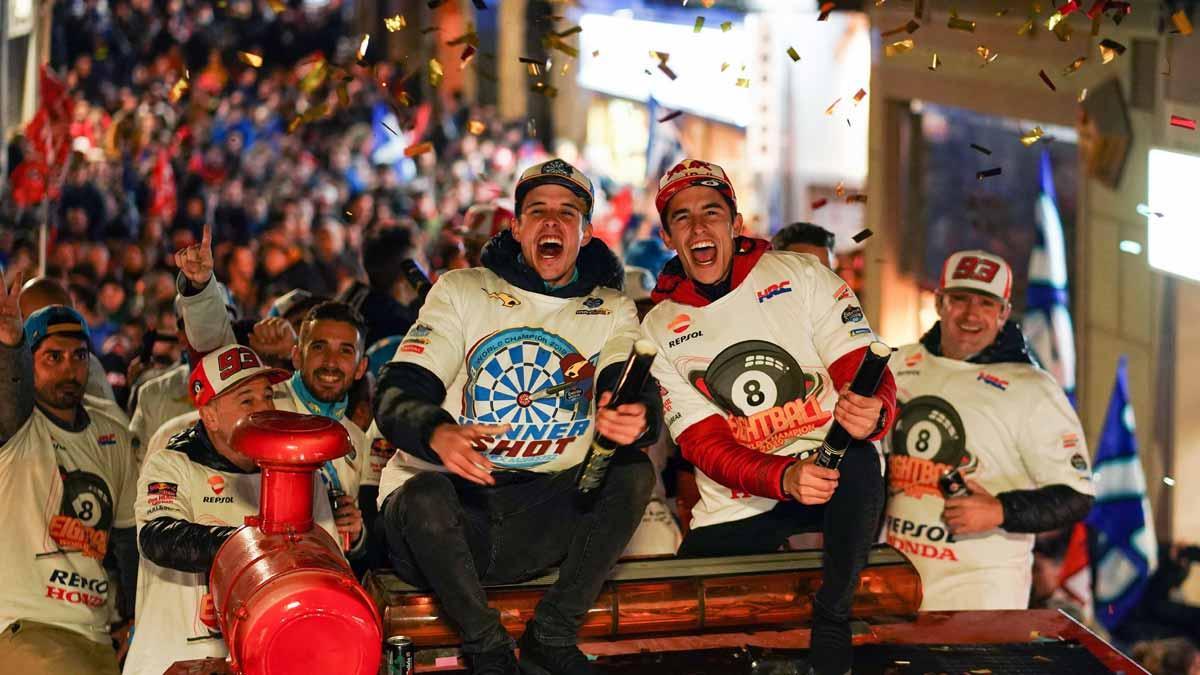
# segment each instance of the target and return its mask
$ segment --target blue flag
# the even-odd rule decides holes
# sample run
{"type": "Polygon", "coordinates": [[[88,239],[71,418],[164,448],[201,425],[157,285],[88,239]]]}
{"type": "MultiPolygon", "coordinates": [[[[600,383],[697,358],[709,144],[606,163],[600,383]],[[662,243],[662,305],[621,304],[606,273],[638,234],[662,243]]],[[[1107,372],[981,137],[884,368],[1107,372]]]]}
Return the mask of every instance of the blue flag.
{"type": "Polygon", "coordinates": [[[1118,364],[1114,389],[1107,411],[1093,467],[1093,478],[1096,490],[1095,504],[1085,521],[1093,534],[1094,546],[1091,557],[1095,573],[1095,615],[1108,630],[1114,630],[1139,601],[1150,578],[1157,566],[1157,543],[1146,490],[1146,483],[1138,452],[1133,413],[1128,394],[1127,359],[1122,355],[1118,364]]]}
{"type": "Polygon", "coordinates": [[[1038,234],[1029,262],[1029,279],[1022,328],[1031,347],[1044,368],[1054,376],[1071,402],[1075,405],[1075,355],[1073,326],[1068,306],[1067,268],[1062,224],[1058,212],[1049,153],[1043,150],[1040,162],[1040,176],[1041,188],[1036,207],[1038,234]]]}

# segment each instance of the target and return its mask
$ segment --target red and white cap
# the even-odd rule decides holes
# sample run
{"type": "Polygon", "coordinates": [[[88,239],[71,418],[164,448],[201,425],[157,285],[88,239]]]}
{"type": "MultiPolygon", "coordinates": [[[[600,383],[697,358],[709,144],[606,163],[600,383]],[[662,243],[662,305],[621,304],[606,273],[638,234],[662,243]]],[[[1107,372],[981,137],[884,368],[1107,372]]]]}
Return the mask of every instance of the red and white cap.
{"type": "Polygon", "coordinates": [[[188,380],[189,394],[194,405],[199,408],[239,383],[259,375],[266,375],[273,385],[289,378],[290,374],[284,370],[263,365],[259,356],[249,347],[234,344],[224,346],[205,355],[192,371],[188,380]]]}
{"type": "Polygon", "coordinates": [[[1007,302],[1011,301],[1012,279],[1012,268],[1003,258],[983,250],[966,250],[953,253],[947,259],[943,267],[940,284],[940,290],[965,290],[985,294],[1007,302]]]}
{"type": "Polygon", "coordinates": [[[656,209],[662,217],[671,198],[681,191],[690,187],[700,186],[713,188],[722,194],[730,202],[733,212],[737,210],[736,195],[727,174],[720,166],[709,162],[693,159],[684,159],[666,172],[661,179],[655,202],[656,209]]]}

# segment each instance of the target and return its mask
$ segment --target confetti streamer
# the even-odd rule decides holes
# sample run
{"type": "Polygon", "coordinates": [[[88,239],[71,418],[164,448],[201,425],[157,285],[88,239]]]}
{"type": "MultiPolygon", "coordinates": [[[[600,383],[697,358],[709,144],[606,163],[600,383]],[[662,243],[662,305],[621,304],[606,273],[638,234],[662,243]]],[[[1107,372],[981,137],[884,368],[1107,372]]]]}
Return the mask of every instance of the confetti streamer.
{"type": "Polygon", "coordinates": [[[976,176],[977,180],[981,181],[986,178],[1001,175],[1002,171],[1002,167],[996,167],[994,168],[978,172],[977,172],[976,176]]]}
{"type": "Polygon", "coordinates": [[[825,206],[829,201],[825,198],[820,198],[811,202],[810,208],[814,211],[819,209],[825,206]]]}
{"type": "Polygon", "coordinates": [[[263,62],[262,56],[251,52],[239,51],[237,53],[239,60],[253,68],[258,68],[262,66],[263,62]]]}
{"type": "Polygon", "coordinates": [[[1067,65],[1063,70],[1062,75],[1068,76],[1079,70],[1083,64],[1087,61],[1087,57],[1077,57],[1072,63],[1067,65]]]}
{"type": "Polygon", "coordinates": [[[787,55],[794,61],[792,62],[797,62],[801,60],[801,57],[795,49],[794,47],[789,46],[787,50],[787,55]]]}
{"type": "Polygon", "coordinates": [[[364,34],[357,51],[357,60],[362,61],[367,53],[370,41],[370,34],[364,34]]]}
{"type": "Polygon", "coordinates": [[[1079,6],[1076,0],[1070,0],[1066,3],[1057,9],[1057,13],[1061,15],[1064,18],[1079,9],[1079,6]]]}
{"type": "Polygon", "coordinates": [[[865,229],[852,236],[852,240],[856,243],[861,243],[872,236],[873,236],[873,231],[869,229],[865,229]]]}
{"type": "Polygon", "coordinates": [[[1047,19],[1046,24],[1047,29],[1054,30],[1057,25],[1063,20],[1064,16],[1060,12],[1056,11],[1047,19]]]}
{"type": "Polygon", "coordinates": [[[433,150],[433,144],[429,140],[411,145],[405,148],[404,153],[406,157],[410,158],[427,153],[433,150]]]}
{"type": "Polygon", "coordinates": [[[1194,131],[1196,130],[1196,120],[1176,115],[1171,115],[1170,122],[1171,126],[1194,131]]]}
{"type": "Polygon", "coordinates": [[[1091,6],[1087,11],[1086,14],[1089,18],[1094,20],[1100,18],[1105,8],[1106,0],[1095,0],[1091,6]]]}
{"type": "Polygon", "coordinates": [[[864,89],[860,88],[856,93],[853,98],[856,105],[861,102],[861,100],[867,96],[867,92],[864,89]]]}
{"type": "Polygon", "coordinates": [[[1087,88],[1083,88],[1080,93],[1078,97],[1078,102],[1081,103],[1085,101],[1087,97],[1088,90],[1087,88]]]}
{"type": "Polygon", "coordinates": [[[728,69],[728,68],[730,64],[727,62],[723,62],[720,70],[723,72],[728,69]]]}
{"type": "Polygon", "coordinates": [[[940,65],[940,59],[935,51],[932,56],[931,64],[927,68],[931,71],[936,71],[940,65]]]}
{"type": "Polygon", "coordinates": [[[429,67],[429,82],[432,87],[437,88],[441,83],[444,76],[444,72],[441,63],[435,58],[431,58],[428,65],[429,67]]]}
{"type": "Polygon", "coordinates": [[[674,119],[678,117],[683,114],[682,111],[676,110],[657,120],[660,123],[664,123],[674,119]]]}
{"type": "Polygon", "coordinates": [[[1039,76],[1044,83],[1052,90],[1050,91],[1056,91],[1056,87],[1051,80],[1044,70],[1039,70],[1039,76]]]}
{"type": "Polygon", "coordinates": [[[906,39],[904,40],[898,41],[885,46],[885,57],[891,57],[895,55],[904,53],[912,50],[914,46],[914,41],[911,39],[906,39]]]}
{"type": "Polygon", "coordinates": [[[180,78],[172,87],[169,93],[168,98],[169,102],[173,104],[178,102],[189,88],[189,84],[186,78],[180,78]]]}
{"type": "Polygon", "coordinates": [[[959,18],[955,9],[952,9],[947,25],[949,29],[974,33],[976,26],[976,22],[971,20],[967,20],[959,18]]]}
{"type": "Polygon", "coordinates": [[[1125,46],[1119,43],[1109,39],[1104,39],[1097,45],[1100,51],[1103,64],[1108,64],[1118,56],[1122,55],[1126,50],[1125,46]]]}
{"type": "Polygon", "coordinates": [[[729,32],[732,28],[732,21],[725,21],[720,26],[722,32],[729,32]]]}
{"type": "Polygon", "coordinates": [[[992,151],[985,147],[971,142],[970,147],[980,152],[985,155],[991,155],[992,151]]]}
{"type": "Polygon", "coordinates": [[[1193,31],[1192,25],[1186,13],[1181,9],[1174,13],[1171,18],[1174,25],[1180,34],[1185,35],[1190,35],[1193,31]]]}
{"type": "Polygon", "coordinates": [[[835,108],[838,104],[842,98],[838,97],[825,111],[825,114],[831,116],[835,108]]]}
{"type": "Polygon", "coordinates": [[[561,38],[565,38],[578,33],[582,32],[582,27],[578,25],[572,27],[556,34],[561,38]]]}
{"type": "Polygon", "coordinates": [[[820,7],[819,12],[818,21],[826,21],[830,13],[836,8],[836,4],[833,2],[825,2],[820,7]]]}
{"type": "Polygon", "coordinates": [[[677,76],[672,69],[670,69],[664,61],[658,65],[658,69],[666,75],[669,79],[673,81],[677,79],[677,76]]]}
{"type": "Polygon", "coordinates": [[[486,130],[486,126],[484,122],[479,120],[470,120],[468,123],[468,132],[474,135],[481,135],[486,130]]]}
{"type": "Polygon", "coordinates": [[[695,21],[693,28],[693,33],[699,33],[701,32],[705,22],[705,17],[701,16],[698,16],[695,21]]]}
{"type": "Polygon", "coordinates": [[[407,23],[405,17],[399,13],[394,16],[385,18],[385,27],[388,32],[396,32],[406,27],[407,23]]]}
{"type": "Polygon", "coordinates": [[[1035,126],[1031,131],[1023,135],[1020,139],[1021,143],[1027,147],[1031,146],[1039,141],[1043,137],[1044,132],[1040,126],[1035,126]]]}
{"type": "Polygon", "coordinates": [[[460,56],[459,70],[463,70],[467,66],[477,53],[477,48],[471,45],[467,45],[460,56]]]}
{"type": "Polygon", "coordinates": [[[920,28],[920,24],[914,20],[910,19],[905,25],[892,29],[881,34],[881,38],[890,36],[904,32],[910,35],[920,28]]]}

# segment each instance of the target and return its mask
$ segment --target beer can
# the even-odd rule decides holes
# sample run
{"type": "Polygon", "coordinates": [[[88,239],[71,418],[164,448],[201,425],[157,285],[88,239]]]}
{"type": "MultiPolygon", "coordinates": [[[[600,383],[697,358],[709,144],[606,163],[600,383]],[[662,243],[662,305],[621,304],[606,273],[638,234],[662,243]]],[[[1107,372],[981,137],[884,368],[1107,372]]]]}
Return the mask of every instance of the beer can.
{"type": "Polygon", "coordinates": [[[384,659],[386,666],[385,675],[413,675],[415,671],[415,648],[412,640],[408,636],[398,635],[386,638],[384,659]]]}
{"type": "Polygon", "coordinates": [[[966,486],[965,480],[957,468],[944,472],[939,478],[938,482],[939,488],[944,498],[948,498],[964,496],[971,494],[969,490],[966,486]]]}

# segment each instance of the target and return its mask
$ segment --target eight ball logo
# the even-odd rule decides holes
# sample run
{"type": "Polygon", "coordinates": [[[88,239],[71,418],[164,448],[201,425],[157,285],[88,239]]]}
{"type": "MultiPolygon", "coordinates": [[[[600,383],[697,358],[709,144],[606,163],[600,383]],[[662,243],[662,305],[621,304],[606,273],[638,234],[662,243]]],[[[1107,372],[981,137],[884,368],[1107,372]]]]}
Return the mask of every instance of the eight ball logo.
{"type": "Polygon", "coordinates": [[[60,467],[60,473],[63,484],[63,496],[59,511],[63,515],[77,519],[82,525],[100,531],[109,531],[113,521],[113,507],[111,494],[106,483],[99,477],[94,474],[81,471],[66,471],[60,467]]]}
{"type": "Polygon", "coordinates": [[[812,377],[805,374],[792,356],[776,345],[765,341],[751,340],[732,345],[721,352],[703,373],[695,372],[691,374],[692,383],[726,411],[745,417],[776,407],[793,400],[805,399],[816,383],[812,377]]]}
{"type": "Polygon", "coordinates": [[[919,396],[903,404],[893,431],[893,451],[899,454],[954,467],[965,465],[973,460],[966,448],[966,439],[964,427],[959,415],[949,403],[937,396],[919,396]]]}

